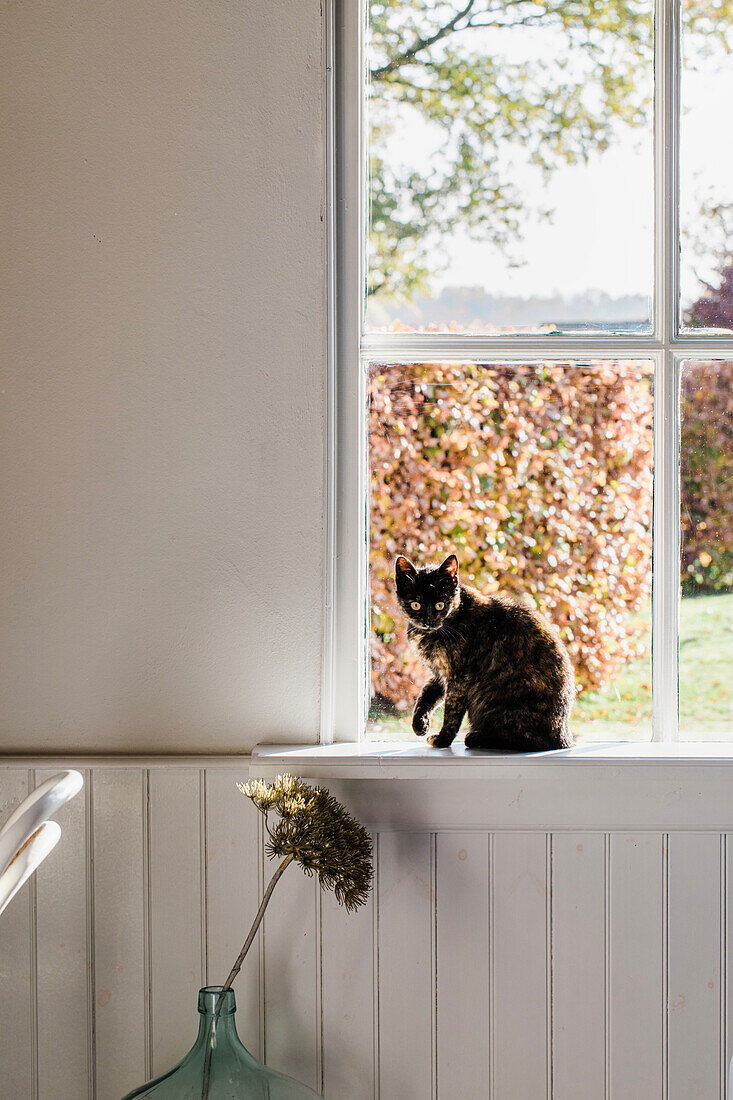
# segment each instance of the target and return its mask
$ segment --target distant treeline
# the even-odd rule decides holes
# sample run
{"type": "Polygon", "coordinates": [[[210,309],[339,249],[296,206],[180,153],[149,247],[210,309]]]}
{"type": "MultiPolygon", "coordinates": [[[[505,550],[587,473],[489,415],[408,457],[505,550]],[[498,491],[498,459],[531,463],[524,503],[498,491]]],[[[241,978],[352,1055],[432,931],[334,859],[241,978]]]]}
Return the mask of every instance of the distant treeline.
{"type": "Polygon", "coordinates": [[[616,323],[632,324],[646,321],[649,316],[649,301],[642,295],[627,295],[615,298],[598,291],[568,296],[554,295],[527,298],[491,295],[479,287],[447,287],[433,297],[417,296],[410,302],[372,300],[369,304],[369,322],[372,327],[388,327],[395,322],[420,327],[456,325],[463,328],[556,326],[566,328],[593,322],[600,325],[616,323]]]}

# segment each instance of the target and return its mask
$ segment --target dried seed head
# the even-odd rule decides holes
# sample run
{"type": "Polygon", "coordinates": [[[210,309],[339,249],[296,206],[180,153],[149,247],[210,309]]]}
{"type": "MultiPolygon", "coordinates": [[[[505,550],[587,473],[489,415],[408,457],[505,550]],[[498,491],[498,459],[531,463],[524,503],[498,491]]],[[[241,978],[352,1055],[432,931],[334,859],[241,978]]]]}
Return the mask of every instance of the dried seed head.
{"type": "Polygon", "coordinates": [[[372,881],[372,847],[370,835],[326,789],[312,786],[293,776],[283,775],[275,778],[272,785],[258,779],[237,786],[263,814],[269,838],[266,849],[270,858],[292,855],[308,875],[317,874],[322,888],[333,890],[338,902],[351,911],[367,901],[372,881]],[[268,817],[271,810],[279,816],[272,824],[268,817]]]}

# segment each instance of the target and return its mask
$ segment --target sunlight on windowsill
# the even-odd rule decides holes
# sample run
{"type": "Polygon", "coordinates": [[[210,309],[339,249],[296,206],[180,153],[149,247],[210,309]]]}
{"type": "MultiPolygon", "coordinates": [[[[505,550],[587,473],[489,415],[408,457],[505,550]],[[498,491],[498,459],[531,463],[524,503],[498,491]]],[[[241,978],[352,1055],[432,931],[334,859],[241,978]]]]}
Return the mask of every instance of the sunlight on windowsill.
{"type": "Polygon", "coordinates": [[[328,745],[259,745],[252,752],[250,774],[266,778],[284,772],[320,779],[338,778],[371,779],[481,778],[506,767],[521,771],[530,768],[593,766],[613,767],[615,775],[621,767],[658,766],[733,765],[733,743],[704,741],[677,743],[606,742],[579,744],[571,749],[534,753],[504,753],[468,750],[459,739],[448,749],[433,750],[422,740],[414,738],[412,742],[369,741],[328,745]]]}

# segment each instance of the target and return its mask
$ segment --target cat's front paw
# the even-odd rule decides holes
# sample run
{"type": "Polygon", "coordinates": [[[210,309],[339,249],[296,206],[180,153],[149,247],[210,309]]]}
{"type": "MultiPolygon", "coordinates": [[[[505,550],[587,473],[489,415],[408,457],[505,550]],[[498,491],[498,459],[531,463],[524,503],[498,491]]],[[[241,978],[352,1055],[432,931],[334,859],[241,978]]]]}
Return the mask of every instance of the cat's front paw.
{"type": "Polygon", "coordinates": [[[432,747],[439,748],[445,748],[449,747],[454,739],[454,736],[448,736],[441,732],[432,735],[427,739],[427,743],[432,747]]]}
{"type": "Polygon", "coordinates": [[[424,736],[428,730],[430,725],[430,717],[428,713],[423,711],[414,711],[412,722],[412,728],[416,735],[420,736],[424,736]]]}

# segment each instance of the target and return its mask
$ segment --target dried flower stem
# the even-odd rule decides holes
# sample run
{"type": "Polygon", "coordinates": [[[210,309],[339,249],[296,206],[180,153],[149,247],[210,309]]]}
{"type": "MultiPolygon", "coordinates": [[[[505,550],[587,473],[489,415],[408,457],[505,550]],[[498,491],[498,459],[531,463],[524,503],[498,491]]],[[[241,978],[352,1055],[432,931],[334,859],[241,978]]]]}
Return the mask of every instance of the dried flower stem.
{"type": "Polygon", "coordinates": [[[372,844],[368,833],[327,790],[309,785],[296,777],[285,775],[276,777],[272,784],[257,779],[237,786],[262,814],[268,839],[265,845],[267,856],[282,859],[267,887],[251,928],[240,953],[225,982],[212,1016],[205,1058],[201,1100],[208,1100],[211,1073],[217,1026],[224,994],[230,989],[252,944],[275,886],[289,864],[296,860],[308,876],[317,875],[321,888],[332,890],[338,903],[353,911],[366,902],[372,883],[372,844]],[[268,817],[269,812],[278,815],[273,824],[268,817]]]}
{"type": "Polygon", "coordinates": [[[284,858],[275,871],[265,891],[263,898],[243,946],[224,984],[212,1019],[204,1066],[201,1100],[208,1100],[212,1060],[217,1024],[223,1000],[223,995],[230,989],[233,982],[240,970],[247,953],[250,948],[262,921],[268,903],[275,887],[280,878],[290,863],[294,860],[295,856],[291,854],[284,858]]]}
{"type": "Polygon", "coordinates": [[[289,864],[294,860],[295,856],[291,853],[281,862],[272,877],[265,892],[264,896],[244,945],[222,988],[222,994],[228,991],[241,968],[244,959],[250,947],[262,920],[270,897],[279,879],[289,864]]]}

